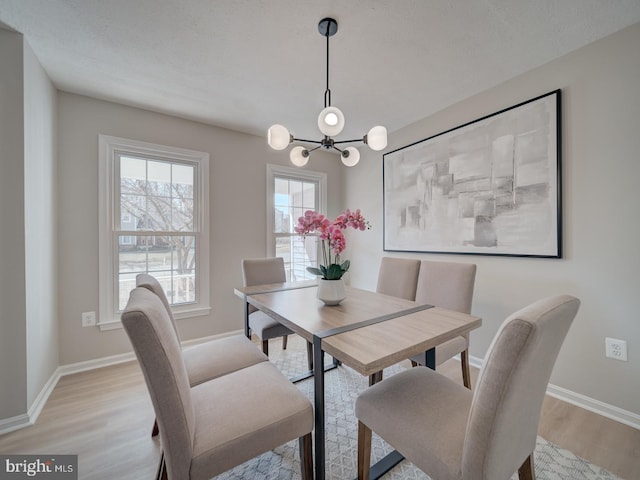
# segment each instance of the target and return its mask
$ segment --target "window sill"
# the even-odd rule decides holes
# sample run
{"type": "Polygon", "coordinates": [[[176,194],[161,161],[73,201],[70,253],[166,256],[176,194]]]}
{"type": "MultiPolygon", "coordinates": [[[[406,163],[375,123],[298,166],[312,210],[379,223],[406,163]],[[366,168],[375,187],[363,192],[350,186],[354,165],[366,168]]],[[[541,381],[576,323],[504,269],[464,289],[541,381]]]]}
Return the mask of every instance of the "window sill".
{"type": "MultiPolygon", "coordinates": [[[[176,320],[181,320],[181,319],[205,316],[209,315],[212,307],[193,307],[191,308],[178,310],[173,312],[174,318],[176,320]]],[[[110,321],[100,322],[98,325],[100,331],[107,331],[121,329],[123,328],[119,317],[110,321]]]]}

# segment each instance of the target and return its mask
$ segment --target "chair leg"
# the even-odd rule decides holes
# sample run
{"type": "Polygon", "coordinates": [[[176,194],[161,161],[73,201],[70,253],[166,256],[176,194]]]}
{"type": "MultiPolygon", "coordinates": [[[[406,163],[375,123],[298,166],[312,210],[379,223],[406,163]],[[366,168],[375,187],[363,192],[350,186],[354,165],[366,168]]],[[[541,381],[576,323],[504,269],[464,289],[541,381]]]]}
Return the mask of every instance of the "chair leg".
{"type": "Polygon", "coordinates": [[[300,456],[301,470],[302,480],[313,480],[313,458],[312,439],[312,435],[313,434],[309,433],[299,438],[299,452],[300,456]]]}
{"type": "Polygon", "coordinates": [[[383,379],[383,371],[379,371],[374,373],[369,376],[369,386],[371,386],[382,381],[383,379]]]}
{"type": "Polygon", "coordinates": [[[164,452],[161,452],[160,462],[159,465],[156,477],[156,480],[168,480],[168,476],[164,457],[164,452]]]}
{"type": "Polygon", "coordinates": [[[288,335],[284,335],[282,338],[282,349],[285,350],[286,350],[287,347],[288,335]]]}
{"type": "Polygon", "coordinates": [[[313,371],[313,344],[310,342],[306,342],[307,344],[307,355],[308,367],[309,371],[313,371]]]}
{"type": "Polygon", "coordinates": [[[461,352],[461,366],[462,370],[463,382],[465,387],[471,390],[470,368],[469,367],[469,358],[468,349],[461,352]]]}
{"type": "Polygon", "coordinates": [[[268,356],[269,348],[268,340],[262,340],[262,350],[265,355],[268,356]]]}
{"type": "Polygon", "coordinates": [[[152,438],[158,435],[159,433],[159,428],[157,422],[157,420],[154,420],[154,424],[152,429],[152,433],[151,434],[152,438]]]}
{"type": "Polygon", "coordinates": [[[370,476],[370,462],[372,431],[366,425],[359,421],[358,422],[358,480],[369,480],[370,476]]]}
{"type": "Polygon", "coordinates": [[[533,454],[529,455],[522,465],[518,470],[519,480],[535,480],[535,474],[534,465],[533,454]]]}

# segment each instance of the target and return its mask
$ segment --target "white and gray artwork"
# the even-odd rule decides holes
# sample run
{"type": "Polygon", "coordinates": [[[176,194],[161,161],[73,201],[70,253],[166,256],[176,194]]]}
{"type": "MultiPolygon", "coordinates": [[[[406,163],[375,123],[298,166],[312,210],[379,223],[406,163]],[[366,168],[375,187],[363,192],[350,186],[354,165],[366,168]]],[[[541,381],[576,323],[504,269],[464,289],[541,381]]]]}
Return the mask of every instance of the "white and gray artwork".
{"type": "Polygon", "coordinates": [[[560,90],[384,155],[384,249],[390,251],[410,251],[560,257],[559,206],[559,104],[560,90]]]}

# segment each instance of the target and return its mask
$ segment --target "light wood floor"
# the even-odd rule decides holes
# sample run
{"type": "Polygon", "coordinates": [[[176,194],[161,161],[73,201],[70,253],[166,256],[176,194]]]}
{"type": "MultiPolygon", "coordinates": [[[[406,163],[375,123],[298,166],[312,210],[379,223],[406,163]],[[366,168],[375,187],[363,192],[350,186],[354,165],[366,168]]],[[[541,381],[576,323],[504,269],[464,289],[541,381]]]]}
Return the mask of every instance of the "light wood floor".
{"type": "MultiPolygon", "coordinates": [[[[127,363],[63,377],[58,383],[34,426],[0,436],[0,454],[78,454],[80,479],[152,479],[155,475],[160,453],[158,440],[149,437],[154,416],[142,375],[136,362],[127,363]]],[[[628,480],[640,479],[640,431],[547,396],[544,403],[539,432],[542,437],[628,480]]],[[[439,367],[440,372],[461,382],[459,362],[452,360],[439,367]]],[[[475,384],[477,370],[472,369],[472,380],[475,384]]],[[[281,347],[279,343],[272,348],[281,347]]]]}

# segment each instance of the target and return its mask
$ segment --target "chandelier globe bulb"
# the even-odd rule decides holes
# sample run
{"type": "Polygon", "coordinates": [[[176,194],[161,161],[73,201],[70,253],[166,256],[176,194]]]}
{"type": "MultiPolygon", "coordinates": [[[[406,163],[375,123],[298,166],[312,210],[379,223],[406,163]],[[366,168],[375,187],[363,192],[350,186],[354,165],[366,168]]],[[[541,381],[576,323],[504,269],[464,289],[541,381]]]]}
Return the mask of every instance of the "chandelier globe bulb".
{"type": "Polygon", "coordinates": [[[360,154],[359,150],[354,147],[348,147],[342,151],[341,156],[341,160],[344,165],[348,167],[353,167],[359,162],[360,158],[360,154]]]}
{"type": "Polygon", "coordinates": [[[308,150],[301,146],[295,146],[290,152],[290,161],[296,166],[300,167],[305,166],[308,162],[310,154],[308,150]]]}

